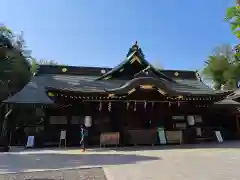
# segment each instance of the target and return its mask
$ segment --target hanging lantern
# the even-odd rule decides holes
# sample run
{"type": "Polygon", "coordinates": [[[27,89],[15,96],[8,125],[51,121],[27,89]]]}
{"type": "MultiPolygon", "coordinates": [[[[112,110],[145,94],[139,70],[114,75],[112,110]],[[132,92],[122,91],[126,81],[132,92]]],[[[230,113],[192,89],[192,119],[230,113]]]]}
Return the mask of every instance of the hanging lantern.
{"type": "Polygon", "coordinates": [[[85,118],[84,123],[86,127],[91,127],[92,125],[92,117],[90,116],[85,116],[85,118]]]}
{"type": "Polygon", "coordinates": [[[100,100],[99,107],[99,111],[103,110],[102,109],[102,102],[100,100]]]}
{"type": "Polygon", "coordinates": [[[189,125],[192,126],[196,123],[195,122],[194,116],[187,116],[187,120],[189,125]]]}
{"type": "Polygon", "coordinates": [[[111,102],[109,102],[108,105],[108,110],[110,113],[111,109],[111,102]]]}

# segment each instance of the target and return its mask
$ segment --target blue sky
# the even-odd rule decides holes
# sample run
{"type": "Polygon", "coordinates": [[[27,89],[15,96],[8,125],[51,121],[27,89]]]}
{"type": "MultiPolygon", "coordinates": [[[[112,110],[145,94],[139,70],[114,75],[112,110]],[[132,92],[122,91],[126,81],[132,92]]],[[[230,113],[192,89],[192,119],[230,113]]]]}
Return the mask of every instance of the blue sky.
{"type": "Polygon", "coordinates": [[[15,32],[23,31],[28,47],[36,58],[53,60],[70,65],[95,66],[102,66],[113,67],[123,60],[129,48],[137,39],[147,59],[154,64],[160,64],[166,69],[186,69],[195,70],[203,67],[203,62],[215,47],[222,44],[237,44],[236,38],[231,34],[229,26],[224,20],[226,8],[233,4],[233,0],[164,0],[118,0],[26,0],[22,1],[18,0],[1,0],[1,6],[6,8],[1,8],[0,15],[0,22],[8,26],[15,32]]]}

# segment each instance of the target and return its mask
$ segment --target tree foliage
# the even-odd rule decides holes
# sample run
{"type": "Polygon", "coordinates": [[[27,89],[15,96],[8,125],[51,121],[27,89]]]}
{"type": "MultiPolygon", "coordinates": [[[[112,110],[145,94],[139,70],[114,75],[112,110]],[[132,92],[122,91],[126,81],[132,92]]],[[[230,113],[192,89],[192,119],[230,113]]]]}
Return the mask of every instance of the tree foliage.
{"type": "MultiPolygon", "coordinates": [[[[208,78],[212,80],[215,88],[219,89],[223,86],[230,88],[228,89],[232,89],[236,88],[237,82],[238,80],[239,82],[240,74],[240,45],[236,45],[233,51],[230,46],[226,47],[221,47],[212,54],[205,63],[205,66],[203,70],[203,75],[208,78]]],[[[231,7],[227,9],[225,20],[230,23],[231,30],[234,35],[239,39],[240,39],[240,0],[236,0],[236,5],[231,7]]]]}
{"type": "Polygon", "coordinates": [[[238,60],[236,60],[235,53],[229,45],[223,45],[221,46],[216,48],[213,52],[208,58],[206,62],[205,60],[205,65],[203,70],[202,73],[205,79],[213,81],[213,85],[215,89],[219,89],[223,86],[230,88],[228,89],[232,89],[236,88],[236,83],[239,77],[240,73],[239,69],[240,65],[238,60]]]}
{"type": "Polygon", "coordinates": [[[28,61],[29,55],[29,53],[26,49],[25,43],[23,39],[23,35],[21,34],[17,35],[13,34],[11,30],[5,26],[0,26],[0,88],[0,100],[8,95],[16,92],[20,90],[29,80],[31,76],[30,71],[30,65],[28,61]]]}
{"type": "MultiPolygon", "coordinates": [[[[227,9],[225,20],[230,23],[231,30],[234,35],[239,39],[240,39],[240,0],[236,0],[236,5],[231,7],[227,9]]],[[[240,56],[240,48],[239,50],[240,46],[238,45],[234,48],[236,48],[236,55],[238,58],[239,60],[240,56]]]]}
{"type": "MultiPolygon", "coordinates": [[[[38,65],[44,64],[57,65],[58,63],[52,60],[51,61],[45,60],[38,60],[32,57],[31,56],[31,51],[28,50],[25,41],[23,37],[23,33],[18,34],[14,34],[9,28],[3,25],[0,25],[0,102],[9,96],[10,96],[19,91],[23,88],[26,83],[28,83],[32,76],[37,70],[38,65]]],[[[36,122],[36,115],[35,110],[31,108],[26,111],[16,106],[12,105],[11,109],[15,109],[9,116],[11,124],[25,124],[27,120],[27,124],[36,122]]],[[[2,121],[1,112],[0,113],[0,135],[6,136],[6,130],[10,128],[6,125],[6,120],[2,121]]],[[[0,112],[1,110],[4,108],[0,108],[0,112]]]]}
{"type": "Polygon", "coordinates": [[[240,5],[236,5],[236,6],[231,7],[227,9],[227,11],[226,15],[225,20],[229,22],[231,27],[231,31],[239,38],[240,38],[240,5]]]}
{"type": "Polygon", "coordinates": [[[23,33],[15,34],[7,27],[1,24],[0,29],[0,101],[4,99],[9,95],[13,94],[22,89],[25,84],[30,80],[32,75],[37,72],[38,65],[46,64],[53,65],[58,65],[57,61],[49,60],[38,60],[31,56],[31,51],[27,49],[25,41],[23,37],[23,33]]]}
{"type": "Polygon", "coordinates": [[[35,73],[36,73],[39,65],[59,65],[59,63],[53,60],[44,60],[40,59],[42,60],[37,60],[37,59],[32,57],[29,62],[30,62],[31,66],[31,69],[30,70],[33,76],[35,73]]]}

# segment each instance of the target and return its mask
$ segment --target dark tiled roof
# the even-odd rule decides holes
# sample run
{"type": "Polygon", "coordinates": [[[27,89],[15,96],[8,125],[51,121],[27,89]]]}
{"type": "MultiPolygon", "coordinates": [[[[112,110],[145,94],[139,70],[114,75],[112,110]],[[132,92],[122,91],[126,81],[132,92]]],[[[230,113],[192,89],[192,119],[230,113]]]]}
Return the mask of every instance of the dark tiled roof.
{"type": "Polygon", "coordinates": [[[6,100],[2,102],[7,103],[16,103],[23,104],[27,103],[32,104],[53,104],[53,103],[45,93],[44,84],[46,80],[45,78],[40,78],[37,76],[36,76],[32,78],[32,79],[21,91],[10,97],[6,100]]]}
{"type": "Polygon", "coordinates": [[[107,72],[111,70],[111,68],[103,67],[81,67],[73,66],[55,65],[40,65],[38,69],[37,75],[44,74],[52,74],[77,75],[94,76],[100,76],[107,72]],[[65,67],[67,71],[65,73],[63,70],[65,67]]]}
{"type": "Polygon", "coordinates": [[[197,79],[196,72],[197,71],[193,71],[179,70],[159,70],[160,72],[164,74],[170,78],[185,79],[197,79]],[[178,75],[177,77],[175,74],[176,72],[178,75]]]}
{"type": "MultiPolygon", "coordinates": [[[[145,77],[137,77],[129,81],[123,80],[98,80],[94,81],[83,78],[78,77],[78,83],[72,84],[73,83],[63,84],[59,82],[56,84],[52,84],[46,87],[49,89],[56,90],[69,91],[73,91],[81,93],[89,93],[104,92],[119,93],[121,94],[128,93],[128,91],[140,85],[147,84],[152,84],[165,91],[170,95],[213,95],[217,94],[215,91],[200,81],[196,79],[195,80],[191,79],[186,80],[176,79],[173,81],[169,81],[163,78],[158,78],[143,76],[145,77]]],[[[70,82],[72,81],[67,80],[70,82]]]]}
{"type": "Polygon", "coordinates": [[[171,84],[174,89],[179,92],[187,93],[195,95],[205,95],[216,94],[214,90],[199,80],[197,79],[175,79],[176,83],[175,84],[171,84]]]}
{"type": "Polygon", "coordinates": [[[240,106],[240,103],[231,99],[226,99],[219,101],[214,104],[221,105],[233,105],[240,106]]]}
{"type": "Polygon", "coordinates": [[[175,81],[171,78],[170,78],[160,71],[154,68],[153,66],[149,64],[147,67],[135,75],[134,78],[139,77],[146,76],[148,77],[161,78],[171,82],[175,81]]]}
{"type": "Polygon", "coordinates": [[[175,79],[175,82],[169,81],[163,78],[155,79],[157,78],[147,77],[139,77],[127,82],[122,86],[119,88],[118,88],[122,93],[124,88],[127,90],[125,91],[131,90],[128,88],[134,88],[134,86],[135,86],[148,83],[153,84],[155,84],[158,88],[162,89],[168,93],[170,95],[214,95],[216,94],[215,91],[200,81],[196,79],[194,80],[183,80],[175,79]]]}
{"type": "MultiPolygon", "coordinates": [[[[136,43],[130,50],[125,60],[117,66],[113,68],[91,67],[62,66],[46,65],[39,66],[38,72],[26,86],[19,92],[5,101],[9,103],[32,103],[49,104],[53,103],[46,94],[46,89],[53,89],[67,91],[74,91],[80,93],[97,93],[115,91],[115,93],[127,93],[130,88],[134,88],[139,85],[143,85],[151,82],[160,88],[164,89],[170,96],[178,94],[181,95],[217,95],[219,94],[199,80],[195,71],[169,70],[159,70],[155,68],[145,59],[141,49],[136,43]],[[137,61],[141,61],[141,66],[134,69],[138,72],[134,72],[135,76],[133,76],[131,80],[116,80],[116,78],[111,78],[104,80],[103,79],[112,75],[116,72],[121,74],[122,72],[123,66],[131,64],[131,60],[136,60],[132,58],[137,56],[137,61]]],[[[134,63],[133,67],[137,67],[134,63]]]]}
{"type": "Polygon", "coordinates": [[[101,79],[102,79],[107,76],[115,72],[116,71],[117,71],[122,68],[125,64],[127,64],[130,60],[137,52],[138,51],[133,51],[130,55],[126,57],[124,61],[123,61],[119,64],[106,73],[104,74],[100,77],[98,78],[101,79]]]}
{"type": "MultiPolygon", "coordinates": [[[[62,74],[39,74],[41,75],[34,76],[30,82],[19,92],[13,96],[4,101],[6,103],[20,103],[43,104],[53,104],[52,100],[47,96],[46,92],[46,88],[77,92],[88,93],[112,91],[116,93],[127,93],[132,86],[137,84],[146,83],[141,77],[136,78],[130,81],[122,80],[95,80],[98,78],[95,76],[85,76],[62,74]],[[136,83],[136,79],[140,78],[140,81],[136,83]],[[131,82],[135,82],[135,84],[131,84],[131,82]]],[[[187,80],[179,79],[173,79],[176,81],[171,82],[163,78],[156,79],[152,77],[152,78],[156,84],[165,90],[171,95],[179,94],[200,95],[213,95],[217,93],[197,79],[185,79],[187,80]],[[159,83],[156,82],[159,81],[159,83]]],[[[148,78],[147,82],[151,82],[148,78]]]]}
{"type": "Polygon", "coordinates": [[[240,90],[238,89],[233,92],[229,93],[227,97],[225,98],[227,99],[238,100],[238,99],[240,96],[240,90]]]}
{"type": "Polygon", "coordinates": [[[46,92],[46,87],[50,87],[58,89],[74,91],[89,92],[102,92],[107,88],[116,88],[122,85],[124,82],[119,80],[103,81],[97,81],[99,82],[93,81],[98,77],[90,76],[80,76],[72,75],[52,74],[40,74],[42,75],[33,76],[31,80],[21,91],[17,93],[13,96],[4,101],[6,103],[21,103],[44,104],[51,104],[53,103],[47,95],[46,92]]]}

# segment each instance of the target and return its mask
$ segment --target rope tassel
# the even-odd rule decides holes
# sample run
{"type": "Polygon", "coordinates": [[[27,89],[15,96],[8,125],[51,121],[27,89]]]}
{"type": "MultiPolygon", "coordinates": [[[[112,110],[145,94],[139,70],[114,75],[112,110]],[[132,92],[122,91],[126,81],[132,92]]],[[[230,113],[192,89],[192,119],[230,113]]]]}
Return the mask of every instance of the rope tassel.
{"type": "Polygon", "coordinates": [[[111,104],[111,102],[109,102],[108,107],[108,111],[110,112],[112,107],[111,104]]]}
{"type": "Polygon", "coordinates": [[[134,106],[134,111],[136,111],[136,100],[134,106]]]}
{"type": "Polygon", "coordinates": [[[100,102],[99,107],[99,111],[103,110],[102,109],[102,102],[100,102]]]}

